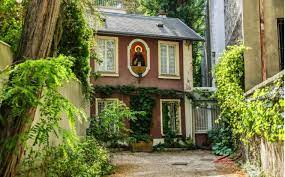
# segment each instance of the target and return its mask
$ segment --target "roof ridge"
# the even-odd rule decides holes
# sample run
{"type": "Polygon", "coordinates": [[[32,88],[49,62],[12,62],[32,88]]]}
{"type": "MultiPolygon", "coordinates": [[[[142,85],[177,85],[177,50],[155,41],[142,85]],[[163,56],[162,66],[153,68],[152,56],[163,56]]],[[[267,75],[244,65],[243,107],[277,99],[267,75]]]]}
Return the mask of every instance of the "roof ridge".
{"type": "Polygon", "coordinates": [[[166,17],[152,16],[148,16],[140,14],[127,14],[112,12],[100,12],[103,14],[111,14],[119,16],[123,16],[136,17],[146,18],[161,19],[177,19],[179,18],[171,17],[166,17]]]}

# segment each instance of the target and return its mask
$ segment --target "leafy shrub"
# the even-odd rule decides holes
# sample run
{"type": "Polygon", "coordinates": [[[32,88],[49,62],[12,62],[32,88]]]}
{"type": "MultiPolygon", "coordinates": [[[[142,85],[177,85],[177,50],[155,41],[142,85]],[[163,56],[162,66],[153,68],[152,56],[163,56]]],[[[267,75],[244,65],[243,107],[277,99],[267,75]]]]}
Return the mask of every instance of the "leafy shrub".
{"type": "Polygon", "coordinates": [[[230,128],[226,128],[222,127],[221,128],[213,129],[208,132],[208,137],[212,143],[212,149],[215,155],[229,155],[233,153],[233,141],[232,134],[230,128]]]}
{"type": "Polygon", "coordinates": [[[150,136],[150,132],[152,116],[152,112],[155,101],[152,97],[146,94],[148,90],[141,90],[139,95],[137,96],[132,96],[131,99],[131,109],[137,111],[142,111],[146,114],[142,114],[136,117],[138,118],[134,120],[131,120],[130,125],[132,131],[131,134],[132,139],[136,141],[136,142],[141,141],[146,141],[146,142],[150,141],[151,137],[150,136]]]}
{"type": "Polygon", "coordinates": [[[169,136],[165,136],[164,143],[160,143],[154,146],[154,149],[158,151],[164,150],[166,148],[184,148],[190,150],[196,149],[196,147],[194,143],[192,138],[191,137],[185,138],[180,138],[175,135],[176,136],[171,136],[167,135],[169,136]]]}
{"type": "Polygon", "coordinates": [[[133,143],[138,143],[136,142],[142,141],[147,142],[145,143],[151,142],[152,138],[148,135],[146,134],[138,135],[134,134],[128,138],[128,142],[132,144],[133,143]]]}
{"type": "Polygon", "coordinates": [[[284,76],[277,79],[272,83],[265,86],[265,87],[258,89],[248,99],[244,94],[243,86],[244,80],[244,67],[243,54],[246,49],[244,46],[230,46],[225,53],[221,56],[220,60],[215,69],[216,82],[217,88],[215,95],[218,101],[221,112],[219,120],[220,122],[224,123],[230,127],[232,132],[235,137],[239,137],[244,143],[249,143],[253,137],[261,137],[271,142],[281,141],[285,139],[284,132],[284,118],[282,115],[284,108],[284,97],[283,93],[284,83],[284,76]]]}
{"type": "Polygon", "coordinates": [[[90,126],[87,130],[87,134],[90,136],[94,137],[96,139],[101,143],[107,146],[113,146],[111,147],[118,145],[119,142],[123,142],[126,141],[130,131],[126,126],[125,124],[126,120],[135,120],[137,115],[140,115],[144,113],[142,112],[131,111],[124,103],[120,102],[115,102],[110,104],[106,105],[105,109],[99,115],[99,116],[91,118],[90,126]]]}
{"type": "Polygon", "coordinates": [[[26,157],[22,163],[18,176],[22,176],[29,177],[33,176],[54,177],[99,177],[110,173],[113,168],[110,164],[110,158],[106,150],[102,147],[93,139],[86,139],[73,147],[65,144],[54,147],[47,147],[40,151],[33,151],[26,157]]]}

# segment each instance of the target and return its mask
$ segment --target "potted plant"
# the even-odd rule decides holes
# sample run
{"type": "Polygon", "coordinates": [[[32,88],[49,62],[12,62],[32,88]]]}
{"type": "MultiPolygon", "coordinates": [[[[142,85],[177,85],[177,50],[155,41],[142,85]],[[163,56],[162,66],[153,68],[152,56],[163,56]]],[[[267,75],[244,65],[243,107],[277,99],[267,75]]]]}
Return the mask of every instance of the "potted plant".
{"type": "Polygon", "coordinates": [[[153,142],[152,138],[148,135],[146,134],[142,135],[133,135],[129,138],[130,150],[133,152],[152,152],[153,150],[153,142]]]}

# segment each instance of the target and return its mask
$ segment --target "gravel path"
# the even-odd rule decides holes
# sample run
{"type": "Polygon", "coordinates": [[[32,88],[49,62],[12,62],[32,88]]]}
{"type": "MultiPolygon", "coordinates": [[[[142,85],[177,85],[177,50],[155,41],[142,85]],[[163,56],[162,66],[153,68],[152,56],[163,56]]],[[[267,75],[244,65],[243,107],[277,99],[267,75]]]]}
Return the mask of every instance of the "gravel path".
{"type": "Polygon", "coordinates": [[[111,154],[113,155],[112,162],[117,166],[114,174],[110,175],[110,177],[246,177],[240,171],[234,164],[214,163],[213,161],[219,157],[213,155],[208,151],[196,150],[194,151],[168,152],[141,153],[122,152],[111,154]]]}

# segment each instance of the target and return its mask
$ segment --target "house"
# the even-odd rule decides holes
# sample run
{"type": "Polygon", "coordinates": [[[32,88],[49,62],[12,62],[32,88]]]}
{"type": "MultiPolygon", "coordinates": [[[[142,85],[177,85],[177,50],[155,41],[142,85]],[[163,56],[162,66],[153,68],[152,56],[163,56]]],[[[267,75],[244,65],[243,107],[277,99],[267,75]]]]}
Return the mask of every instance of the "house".
{"type": "MultiPolygon", "coordinates": [[[[102,63],[91,61],[91,65],[94,71],[98,71],[101,75],[97,80],[92,79],[91,81],[95,86],[119,88],[119,87],[152,88],[157,90],[170,91],[167,95],[160,94],[154,95],[155,99],[155,104],[152,111],[152,118],[150,134],[154,139],[154,145],[164,139],[165,130],[163,126],[165,108],[168,109],[170,120],[165,124],[179,135],[186,137],[193,137],[192,111],[191,100],[183,93],[191,91],[193,87],[192,60],[192,42],[204,40],[199,35],[179,19],[175,18],[170,18],[163,15],[159,16],[147,16],[117,13],[102,12],[104,25],[96,31],[97,50],[102,59],[102,63]],[[175,95],[170,94],[177,92],[175,95]],[[176,94],[180,94],[179,98],[176,94]]],[[[131,105],[131,95],[125,94],[117,90],[108,95],[96,92],[94,102],[91,106],[91,115],[97,115],[104,107],[109,102],[120,100],[127,105],[131,105]]]]}

